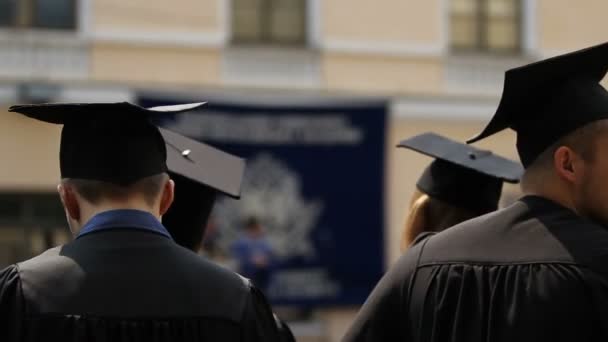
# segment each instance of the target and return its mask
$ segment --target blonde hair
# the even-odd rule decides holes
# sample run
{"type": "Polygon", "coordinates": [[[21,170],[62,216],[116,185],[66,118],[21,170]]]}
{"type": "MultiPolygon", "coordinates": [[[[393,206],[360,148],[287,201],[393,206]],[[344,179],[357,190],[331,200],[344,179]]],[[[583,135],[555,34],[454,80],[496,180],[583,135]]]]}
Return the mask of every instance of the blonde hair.
{"type": "Polygon", "coordinates": [[[436,232],[441,231],[462,222],[487,213],[482,211],[477,212],[472,210],[458,207],[432,197],[422,192],[417,190],[412,197],[408,215],[405,221],[405,225],[402,233],[400,245],[402,253],[407,249],[420,233],[428,231],[436,232]]]}

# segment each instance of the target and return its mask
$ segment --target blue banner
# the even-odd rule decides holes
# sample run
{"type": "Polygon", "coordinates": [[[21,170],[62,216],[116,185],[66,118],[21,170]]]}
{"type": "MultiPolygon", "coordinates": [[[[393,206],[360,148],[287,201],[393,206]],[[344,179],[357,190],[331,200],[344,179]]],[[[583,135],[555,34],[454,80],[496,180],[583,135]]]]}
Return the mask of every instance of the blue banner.
{"type": "MultiPolygon", "coordinates": [[[[383,273],[384,247],[384,198],[386,101],[346,99],[335,100],[321,99],[293,100],[282,98],[275,101],[254,101],[206,98],[209,102],[205,109],[198,112],[182,114],[163,122],[163,126],[247,159],[247,167],[241,201],[221,197],[215,205],[212,217],[217,246],[233,259],[232,267],[257,281],[274,304],[307,306],[359,305],[363,303],[383,273]]],[[[147,107],[188,102],[181,98],[153,95],[141,95],[139,104],[147,107]]]]}

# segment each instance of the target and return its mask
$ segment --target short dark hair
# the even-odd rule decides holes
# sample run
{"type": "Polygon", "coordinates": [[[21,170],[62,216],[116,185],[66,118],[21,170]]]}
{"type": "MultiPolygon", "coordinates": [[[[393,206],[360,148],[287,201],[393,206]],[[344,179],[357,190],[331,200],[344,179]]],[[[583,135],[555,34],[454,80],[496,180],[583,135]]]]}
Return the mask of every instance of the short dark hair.
{"type": "Polygon", "coordinates": [[[76,179],[66,179],[63,181],[74,187],[77,193],[87,201],[92,204],[97,204],[104,199],[113,199],[117,200],[124,199],[135,194],[141,194],[149,205],[153,205],[157,197],[160,193],[168,177],[167,173],[163,173],[143,178],[127,186],[122,186],[107,182],[94,180],[76,179]]]}
{"type": "Polygon", "coordinates": [[[528,187],[533,182],[534,175],[549,169],[552,167],[554,155],[557,149],[563,146],[569,147],[577,153],[586,161],[593,162],[596,156],[595,150],[597,138],[608,130],[608,120],[599,120],[588,124],[566,135],[553,144],[540,154],[526,170],[521,181],[522,188],[528,187]]]}
{"type": "Polygon", "coordinates": [[[253,216],[249,217],[248,217],[245,222],[245,229],[249,230],[250,229],[258,227],[260,224],[260,223],[257,217],[253,216]]]}

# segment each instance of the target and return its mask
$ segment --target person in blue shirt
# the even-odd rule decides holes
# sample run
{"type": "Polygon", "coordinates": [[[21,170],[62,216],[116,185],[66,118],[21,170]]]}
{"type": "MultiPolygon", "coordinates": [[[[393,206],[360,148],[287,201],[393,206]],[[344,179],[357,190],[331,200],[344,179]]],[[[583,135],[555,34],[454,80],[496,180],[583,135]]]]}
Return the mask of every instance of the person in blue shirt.
{"type": "MultiPolygon", "coordinates": [[[[241,194],[241,184],[245,169],[245,160],[198,141],[189,138],[168,130],[159,128],[167,146],[167,163],[169,174],[175,185],[175,199],[171,207],[162,217],[163,223],[176,243],[198,254],[203,248],[203,244],[209,235],[210,214],[216,197],[221,194],[237,200],[241,194]],[[218,170],[229,170],[232,172],[218,172],[218,170]]],[[[291,342],[296,341],[288,325],[275,315],[275,319],[280,336],[282,342],[291,342]]],[[[200,257],[209,260],[205,255],[200,257]]]]}
{"type": "Polygon", "coordinates": [[[232,246],[231,250],[238,262],[238,272],[242,275],[252,280],[253,283],[262,290],[266,290],[269,284],[272,270],[275,265],[275,256],[271,245],[259,220],[255,217],[250,217],[245,223],[244,231],[242,235],[232,246]]]}

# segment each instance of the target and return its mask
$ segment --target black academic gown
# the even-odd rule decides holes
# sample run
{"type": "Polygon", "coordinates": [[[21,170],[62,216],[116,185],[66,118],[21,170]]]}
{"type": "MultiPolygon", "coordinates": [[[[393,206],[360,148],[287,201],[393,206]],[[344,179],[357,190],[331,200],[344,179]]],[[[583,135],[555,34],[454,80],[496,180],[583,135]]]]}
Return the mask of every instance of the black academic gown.
{"type": "Polygon", "coordinates": [[[425,234],[406,252],[381,280],[357,316],[344,341],[417,341],[434,342],[519,341],[608,341],[608,232],[606,228],[582,219],[569,210],[541,197],[525,197],[508,208],[461,224],[437,234],[425,234]]]}
{"type": "Polygon", "coordinates": [[[152,232],[128,229],[114,229],[85,235],[64,246],[52,249],[35,258],[9,267],[0,273],[0,341],[88,341],[103,342],[204,341],[279,341],[278,332],[271,310],[264,297],[248,280],[220,267],[177,245],[169,238],[152,232]]]}

